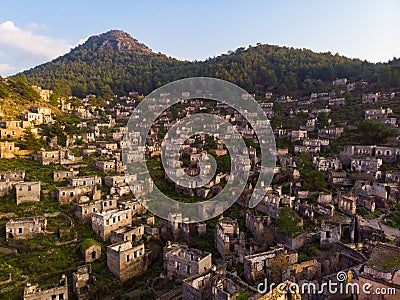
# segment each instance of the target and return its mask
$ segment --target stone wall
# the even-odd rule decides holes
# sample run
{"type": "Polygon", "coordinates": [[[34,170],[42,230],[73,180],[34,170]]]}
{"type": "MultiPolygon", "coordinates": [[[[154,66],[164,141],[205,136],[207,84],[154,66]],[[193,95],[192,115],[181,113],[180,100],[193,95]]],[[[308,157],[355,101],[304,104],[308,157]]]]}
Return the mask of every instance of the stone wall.
{"type": "Polygon", "coordinates": [[[0,181],[12,181],[16,182],[20,181],[24,181],[25,177],[25,170],[17,170],[13,171],[7,170],[9,171],[0,171],[0,181]]]}
{"type": "Polygon", "coordinates": [[[89,300],[88,291],[88,286],[90,278],[91,269],[91,265],[87,265],[79,266],[77,272],[74,272],[72,278],[73,284],[72,282],[73,290],[73,291],[75,295],[78,300],[89,300]]]}
{"type": "Polygon", "coordinates": [[[15,185],[16,195],[16,199],[17,205],[22,204],[20,203],[35,201],[40,201],[41,189],[41,184],[38,180],[37,182],[22,182],[18,183],[15,185]]]}
{"type": "Polygon", "coordinates": [[[274,249],[269,251],[256,254],[250,255],[244,257],[244,275],[245,279],[249,282],[256,282],[257,280],[265,278],[267,275],[269,266],[271,262],[280,257],[285,256],[289,263],[293,264],[297,262],[298,257],[297,253],[289,253],[282,247],[277,247],[274,249]]]}
{"type": "Polygon", "coordinates": [[[86,249],[82,249],[82,253],[84,258],[85,263],[89,263],[99,259],[101,258],[101,245],[97,244],[95,244],[86,249]]]}
{"type": "Polygon", "coordinates": [[[130,226],[119,228],[115,230],[111,231],[111,235],[110,240],[111,238],[111,243],[117,243],[125,241],[136,241],[142,239],[142,237],[145,232],[144,225],[140,225],[135,227],[130,226]]]}
{"type": "Polygon", "coordinates": [[[55,300],[68,300],[68,287],[66,275],[62,275],[62,277],[58,285],[49,288],[39,289],[38,284],[30,285],[32,284],[28,283],[24,290],[23,296],[23,300],[46,300],[50,299],[55,300]]]}
{"type": "Polygon", "coordinates": [[[6,224],[6,240],[13,239],[28,239],[33,238],[41,234],[44,234],[47,226],[47,218],[40,216],[25,218],[14,219],[10,219],[6,224]]]}
{"type": "Polygon", "coordinates": [[[123,282],[129,279],[146,271],[148,266],[148,255],[145,251],[144,243],[137,246],[133,246],[132,242],[128,241],[128,242],[117,243],[107,247],[107,266],[111,272],[123,282]]]}
{"type": "Polygon", "coordinates": [[[111,231],[125,226],[131,225],[132,221],[132,213],[130,209],[125,210],[114,210],[108,211],[101,213],[93,213],[91,219],[92,217],[92,228],[95,233],[101,236],[104,241],[108,240],[111,236],[111,231]]]}
{"type": "Polygon", "coordinates": [[[199,250],[190,248],[184,245],[178,244],[169,244],[164,249],[164,268],[168,278],[173,278],[179,280],[198,274],[201,274],[207,271],[211,268],[211,253],[203,252],[199,250]]]}

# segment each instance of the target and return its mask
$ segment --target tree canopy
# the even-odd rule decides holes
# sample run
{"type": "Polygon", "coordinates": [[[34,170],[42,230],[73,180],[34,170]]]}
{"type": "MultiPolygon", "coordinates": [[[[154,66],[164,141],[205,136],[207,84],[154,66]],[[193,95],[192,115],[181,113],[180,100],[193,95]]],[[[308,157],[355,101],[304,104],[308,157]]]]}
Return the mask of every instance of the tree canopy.
{"type": "Polygon", "coordinates": [[[315,169],[307,153],[301,153],[297,161],[297,167],[300,173],[301,183],[304,190],[319,192],[328,190],[328,184],[326,174],[315,169]]]}
{"type": "Polygon", "coordinates": [[[42,141],[38,138],[36,136],[31,130],[30,128],[26,128],[23,135],[21,138],[20,144],[26,149],[28,150],[39,151],[43,146],[43,145],[42,141]]]}
{"type": "Polygon", "coordinates": [[[292,237],[296,236],[301,232],[302,228],[298,225],[301,220],[300,219],[290,208],[289,206],[285,206],[280,209],[280,213],[278,218],[276,220],[276,226],[278,230],[279,231],[292,237]]]}
{"type": "Polygon", "coordinates": [[[379,120],[372,119],[370,120],[364,120],[359,124],[358,129],[359,141],[364,144],[379,144],[383,143],[390,137],[395,137],[397,134],[397,130],[386,125],[379,120]]]}
{"type": "Polygon", "coordinates": [[[53,88],[57,86],[59,91],[81,97],[87,94],[95,94],[107,100],[115,94],[125,94],[132,90],[146,94],[166,83],[182,78],[198,76],[206,76],[219,78],[230,81],[240,86],[249,92],[263,92],[270,90],[277,94],[283,94],[295,96],[308,95],[312,92],[321,92],[337,78],[346,77],[351,81],[368,80],[368,89],[374,90],[378,87],[389,89],[400,85],[400,70],[397,60],[384,64],[375,64],[328,53],[316,53],[309,50],[260,44],[256,46],[242,47],[223,55],[198,62],[180,61],[162,54],[153,52],[145,46],[126,34],[110,32],[98,36],[89,38],[87,42],[75,48],[68,54],[24,72],[27,77],[31,82],[46,88],[53,88]],[[117,45],[129,45],[129,47],[121,47],[117,45]]]}

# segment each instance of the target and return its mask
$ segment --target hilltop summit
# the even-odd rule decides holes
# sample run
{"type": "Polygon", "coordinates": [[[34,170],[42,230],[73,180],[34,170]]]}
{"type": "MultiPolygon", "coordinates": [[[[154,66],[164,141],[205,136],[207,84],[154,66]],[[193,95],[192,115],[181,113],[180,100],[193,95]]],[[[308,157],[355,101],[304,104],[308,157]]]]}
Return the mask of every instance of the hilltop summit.
{"type": "Polygon", "coordinates": [[[129,34],[121,30],[110,30],[110,31],[97,35],[92,36],[84,43],[83,47],[88,46],[92,46],[95,44],[99,47],[107,50],[122,51],[136,51],[138,50],[150,53],[152,51],[148,47],[134,38],[129,34]]]}

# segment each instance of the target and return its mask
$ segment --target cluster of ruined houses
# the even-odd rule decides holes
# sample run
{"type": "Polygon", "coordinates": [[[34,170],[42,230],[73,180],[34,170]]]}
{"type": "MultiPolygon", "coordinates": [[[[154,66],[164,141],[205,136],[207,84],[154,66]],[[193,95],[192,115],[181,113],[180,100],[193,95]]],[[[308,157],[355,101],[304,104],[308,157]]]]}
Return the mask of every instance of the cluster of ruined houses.
{"type": "MultiPolygon", "coordinates": [[[[64,113],[76,113],[83,121],[78,126],[83,129],[81,133],[67,136],[67,148],[60,147],[56,138],[49,139],[49,145],[56,150],[35,152],[32,157],[43,165],[57,164],[63,167],[54,172],[53,181],[65,183],[55,189],[54,196],[61,205],[72,203],[75,216],[82,221],[90,223],[93,230],[102,240],[108,242],[105,254],[108,269],[123,282],[145,272],[151,265],[153,257],[146,245],[147,239],[164,237],[169,240],[163,250],[164,272],[148,282],[149,294],[162,300],[180,296],[184,299],[236,299],[245,290],[248,299],[258,299],[262,297],[254,286],[270,275],[274,265],[286,262],[280,273],[282,281],[298,282],[305,280],[321,283],[340,270],[352,272],[354,280],[376,286],[400,288],[399,265],[379,261],[379,257],[389,261],[400,253],[398,246],[385,244],[385,234],[381,228],[375,227],[356,215],[356,207],[363,207],[372,212],[377,209],[388,209],[398,197],[400,177],[400,171],[380,170],[381,164],[397,162],[400,148],[375,145],[348,145],[337,156],[320,156],[321,152],[329,149],[331,141],[341,136],[347,128],[344,124],[336,126],[329,121],[329,127],[317,129],[318,115],[323,112],[329,115],[333,109],[346,105],[343,91],[353,91],[356,85],[343,78],[333,81],[332,86],[343,88],[339,93],[312,93],[309,101],[298,101],[298,106],[289,112],[292,119],[301,112],[309,114],[306,124],[295,130],[276,128],[274,132],[277,138],[286,138],[294,143],[294,154],[306,152],[311,154],[311,161],[316,169],[326,173],[330,186],[343,186],[345,191],[339,194],[321,193],[312,201],[313,194],[302,189],[296,156],[289,154],[288,149],[277,149],[277,165],[274,171],[276,176],[290,178],[290,190],[286,192],[280,184],[269,187],[266,194],[256,208],[243,213],[246,230],[241,230],[237,220],[221,216],[215,227],[214,244],[221,259],[234,265],[243,265],[243,274],[231,272],[226,264],[213,265],[211,254],[190,247],[181,242],[204,235],[207,230],[205,223],[189,224],[179,214],[170,218],[178,221],[169,221],[156,227],[154,216],[143,217],[144,207],[130,195],[133,188],[135,195],[145,194],[150,185],[133,175],[123,176],[122,152],[123,138],[128,129],[120,124],[127,121],[136,103],[131,97],[121,97],[119,103],[106,109],[91,106],[90,95],[85,98],[81,107],[73,107],[69,101],[62,101],[61,108],[64,113]],[[288,206],[303,220],[313,221],[317,229],[312,232],[301,231],[296,237],[284,234],[274,226],[274,219],[278,218],[281,206],[288,206]],[[101,175],[81,176],[79,171],[84,165],[82,157],[78,157],[70,150],[80,140],[89,143],[82,151],[82,156],[94,159],[94,166],[101,175]],[[312,259],[299,261],[298,250],[305,245],[316,242],[331,255],[321,260],[312,259]],[[179,282],[177,287],[160,294],[159,289],[164,279],[179,282]],[[303,107],[319,101],[326,101],[327,108],[308,110],[303,107]],[[86,122],[95,118],[100,121],[94,124],[86,122]],[[108,189],[107,195],[101,190],[108,189]]],[[[0,194],[5,195],[15,190],[17,204],[40,200],[41,188],[40,182],[24,182],[25,171],[0,172],[0,194]]],[[[90,263],[102,257],[102,247],[97,242],[81,246],[85,264],[73,274],[73,290],[79,299],[87,299],[88,286],[92,281],[90,263]]],[[[1,122],[0,137],[18,137],[27,128],[52,122],[51,112],[43,108],[35,108],[23,116],[23,121],[1,122]]],[[[7,239],[30,238],[45,233],[47,221],[42,215],[30,218],[10,219],[6,226],[7,239]]],[[[157,120],[146,138],[146,148],[125,153],[127,162],[143,160],[145,156],[155,156],[161,153],[158,125],[162,124],[167,131],[174,123],[166,111],[157,120]]],[[[186,196],[208,198],[219,192],[228,178],[229,173],[219,173],[203,188],[194,180],[187,188],[175,184],[175,190],[186,196]]],[[[201,146],[207,138],[201,133],[198,140],[191,138],[184,143],[182,154],[189,156],[189,163],[183,167],[186,174],[197,176],[200,171],[199,164],[207,157],[201,146]]],[[[27,284],[23,299],[68,299],[67,277],[63,276],[57,286],[41,289],[36,285],[27,284]]],[[[213,111],[224,116],[234,123],[245,138],[253,138],[255,133],[242,115],[223,103],[218,103],[213,111]]],[[[397,128],[397,119],[392,117],[391,108],[365,109],[365,119],[376,119],[393,128],[397,128]]],[[[191,100],[186,107],[177,113],[180,118],[204,110],[203,100],[191,100]]],[[[1,157],[11,158],[20,153],[14,142],[0,142],[1,157]]],[[[375,93],[362,95],[363,103],[392,99],[394,94],[375,93]]],[[[255,148],[248,147],[249,159],[241,164],[251,172],[259,161],[255,148]]],[[[260,106],[268,116],[274,115],[273,102],[265,102],[260,106]]],[[[223,145],[217,139],[215,152],[218,156],[228,154],[223,145]]],[[[132,144],[140,144],[141,135],[132,131],[128,136],[132,144]]],[[[295,102],[289,96],[278,98],[278,102],[295,102]]],[[[180,169],[183,164],[175,165],[171,157],[171,168],[180,169]]],[[[207,131],[217,124],[205,124],[203,130],[207,131]]],[[[165,174],[165,179],[170,181],[170,176],[175,174],[165,174]]],[[[272,98],[272,93],[266,93],[266,99],[272,98]]]]}
{"type": "Polygon", "coordinates": [[[31,151],[26,150],[22,150],[14,144],[17,144],[11,140],[15,140],[23,136],[25,130],[29,128],[33,134],[38,135],[39,131],[37,127],[43,124],[49,124],[53,122],[52,117],[52,112],[50,108],[46,107],[31,107],[30,110],[22,114],[20,120],[16,120],[4,121],[0,122],[0,139],[2,139],[2,142],[0,142],[0,158],[13,158],[17,156],[25,156],[31,154],[31,151]]]}
{"type": "Polygon", "coordinates": [[[14,171],[0,171],[0,196],[5,196],[15,191],[15,197],[17,205],[27,202],[38,201],[40,200],[41,192],[41,183],[38,181],[25,181],[25,170],[16,170],[14,171]]]}
{"type": "MultiPolygon", "coordinates": [[[[68,287],[68,280],[66,275],[62,274],[59,282],[50,286],[44,287],[40,287],[37,283],[33,284],[28,282],[24,288],[23,297],[24,300],[53,299],[58,300],[68,300],[70,295],[68,287]]],[[[91,273],[91,264],[86,264],[79,267],[76,272],[73,272],[72,277],[72,287],[74,295],[76,299],[83,300],[90,300],[88,289],[89,285],[94,283],[94,278],[91,273]]]]}

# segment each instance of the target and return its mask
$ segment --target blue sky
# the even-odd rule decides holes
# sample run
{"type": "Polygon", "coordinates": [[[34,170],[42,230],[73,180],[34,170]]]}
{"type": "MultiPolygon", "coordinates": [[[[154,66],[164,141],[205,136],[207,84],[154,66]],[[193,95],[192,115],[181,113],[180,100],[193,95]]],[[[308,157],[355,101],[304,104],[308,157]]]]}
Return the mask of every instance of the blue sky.
{"type": "Polygon", "coordinates": [[[387,61],[395,57],[400,57],[400,1],[392,0],[373,1],[369,0],[350,0],[322,1],[300,0],[265,1],[211,0],[119,1],[82,1],[14,0],[1,3],[0,22],[0,75],[6,76],[50,60],[65,53],[92,35],[97,34],[113,29],[123,29],[154,50],[177,58],[191,60],[200,60],[221,54],[239,47],[264,43],[311,49],[318,52],[330,52],[373,61],[387,61]]]}

